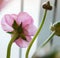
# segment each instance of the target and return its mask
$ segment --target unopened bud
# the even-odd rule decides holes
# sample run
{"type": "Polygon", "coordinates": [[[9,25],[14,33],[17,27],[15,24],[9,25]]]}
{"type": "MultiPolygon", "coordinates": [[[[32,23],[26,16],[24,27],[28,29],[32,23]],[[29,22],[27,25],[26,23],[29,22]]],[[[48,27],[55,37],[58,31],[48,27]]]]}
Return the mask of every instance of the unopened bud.
{"type": "Polygon", "coordinates": [[[42,7],[47,10],[52,10],[52,5],[51,7],[49,0],[46,4],[45,2],[42,7]]]}
{"type": "Polygon", "coordinates": [[[54,33],[58,36],[60,36],[60,22],[58,22],[56,23],[51,26],[51,30],[54,31],[56,32],[54,33]]]}

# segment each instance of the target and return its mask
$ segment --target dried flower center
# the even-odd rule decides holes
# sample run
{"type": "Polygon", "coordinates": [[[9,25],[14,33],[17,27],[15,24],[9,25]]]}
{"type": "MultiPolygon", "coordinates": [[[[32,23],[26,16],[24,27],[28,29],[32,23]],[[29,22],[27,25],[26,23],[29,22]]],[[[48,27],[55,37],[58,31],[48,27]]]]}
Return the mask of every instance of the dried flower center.
{"type": "Polygon", "coordinates": [[[47,10],[52,10],[52,5],[51,7],[49,0],[47,3],[43,4],[43,6],[42,7],[47,10]]]}

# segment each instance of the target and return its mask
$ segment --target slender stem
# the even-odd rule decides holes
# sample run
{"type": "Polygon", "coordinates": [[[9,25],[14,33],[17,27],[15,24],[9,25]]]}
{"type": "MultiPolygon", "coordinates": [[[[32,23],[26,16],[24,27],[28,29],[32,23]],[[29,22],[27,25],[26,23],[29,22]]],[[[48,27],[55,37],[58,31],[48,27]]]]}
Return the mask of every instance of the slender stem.
{"type": "Polygon", "coordinates": [[[53,33],[50,35],[46,41],[44,41],[44,42],[41,47],[41,48],[45,46],[51,39],[54,39],[52,38],[55,34],[55,32],[51,32],[53,33]]]}
{"type": "Polygon", "coordinates": [[[15,34],[14,34],[8,45],[7,51],[7,55],[6,58],[10,58],[11,51],[11,47],[13,43],[17,37],[19,35],[15,34]]]}
{"type": "Polygon", "coordinates": [[[26,58],[28,58],[29,52],[33,44],[41,30],[45,21],[45,19],[47,14],[47,10],[45,10],[44,16],[41,24],[37,32],[30,43],[27,49],[26,54],[26,58]]]}
{"type": "Polygon", "coordinates": [[[52,39],[53,39],[54,34],[55,36],[55,32],[51,32],[53,33],[47,38],[48,39],[44,41],[42,45],[38,47],[36,51],[35,51],[33,56],[32,56],[33,58],[36,54],[38,49],[39,52],[40,48],[42,48],[52,39]]]}

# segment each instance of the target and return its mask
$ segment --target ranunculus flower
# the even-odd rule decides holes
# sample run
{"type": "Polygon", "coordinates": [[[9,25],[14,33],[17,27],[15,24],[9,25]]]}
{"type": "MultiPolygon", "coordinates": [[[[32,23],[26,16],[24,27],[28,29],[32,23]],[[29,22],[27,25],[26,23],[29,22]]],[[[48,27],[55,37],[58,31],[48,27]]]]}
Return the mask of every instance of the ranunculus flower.
{"type": "Polygon", "coordinates": [[[27,47],[32,38],[32,36],[36,33],[37,29],[35,25],[33,23],[33,19],[30,15],[25,12],[22,12],[17,15],[15,14],[6,14],[2,20],[1,22],[3,30],[7,32],[8,33],[12,34],[12,36],[14,32],[16,32],[20,35],[19,36],[15,41],[16,44],[20,47],[27,47]]]}
{"type": "Polygon", "coordinates": [[[3,7],[4,9],[4,6],[11,0],[0,0],[0,11],[3,7]]]}

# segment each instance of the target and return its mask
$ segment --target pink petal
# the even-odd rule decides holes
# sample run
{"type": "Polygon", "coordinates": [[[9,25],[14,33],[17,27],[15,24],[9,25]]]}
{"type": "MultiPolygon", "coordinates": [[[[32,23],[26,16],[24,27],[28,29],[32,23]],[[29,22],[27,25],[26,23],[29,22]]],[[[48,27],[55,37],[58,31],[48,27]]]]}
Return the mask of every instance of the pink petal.
{"type": "Polygon", "coordinates": [[[5,18],[3,18],[1,22],[2,27],[4,31],[8,32],[12,32],[13,30],[13,28],[6,23],[5,18]]]}
{"type": "Polygon", "coordinates": [[[15,42],[19,47],[24,48],[28,46],[31,40],[31,37],[30,36],[26,36],[27,40],[27,41],[24,40],[20,38],[15,41],[15,42]]]}
{"type": "Polygon", "coordinates": [[[11,14],[11,16],[16,22],[17,18],[17,15],[15,14],[11,14]]]}
{"type": "Polygon", "coordinates": [[[21,23],[21,21],[24,27],[25,25],[33,23],[33,20],[31,16],[25,12],[20,12],[22,13],[19,13],[17,21],[18,25],[22,24],[21,23]]]}
{"type": "Polygon", "coordinates": [[[31,36],[26,36],[27,41],[31,41],[31,36]]]}
{"type": "Polygon", "coordinates": [[[34,36],[37,31],[37,29],[35,25],[32,24],[30,25],[25,26],[24,31],[25,35],[27,35],[34,36]]]}
{"type": "Polygon", "coordinates": [[[5,21],[8,25],[12,26],[13,22],[14,22],[14,18],[12,17],[13,16],[8,14],[4,16],[5,21]]]}

